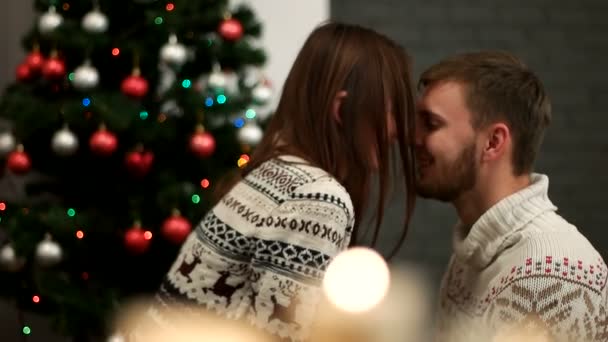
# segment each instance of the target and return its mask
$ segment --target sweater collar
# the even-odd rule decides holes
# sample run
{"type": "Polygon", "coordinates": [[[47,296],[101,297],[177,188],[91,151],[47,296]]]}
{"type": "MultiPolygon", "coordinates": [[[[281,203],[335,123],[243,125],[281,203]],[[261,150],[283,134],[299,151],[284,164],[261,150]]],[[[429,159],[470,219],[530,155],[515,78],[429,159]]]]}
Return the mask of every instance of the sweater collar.
{"type": "Polygon", "coordinates": [[[453,242],[455,256],[462,261],[478,269],[482,269],[488,266],[493,259],[504,250],[516,242],[520,238],[515,233],[519,231],[534,218],[547,211],[554,211],[558,208],[548,199],[548,191],[549,181],[546,175],[534,173],[531,176],[531,182],[529,186],[502,199],[482,215],[473,225],[465,237],[467,229],[460,221],[456,225],[453,242]]]}

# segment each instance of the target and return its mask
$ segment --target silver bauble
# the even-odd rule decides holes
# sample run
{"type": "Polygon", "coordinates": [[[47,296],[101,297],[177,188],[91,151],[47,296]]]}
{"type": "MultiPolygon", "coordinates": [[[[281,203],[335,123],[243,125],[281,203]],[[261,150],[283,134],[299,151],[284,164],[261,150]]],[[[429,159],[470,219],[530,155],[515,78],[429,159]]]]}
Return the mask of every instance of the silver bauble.
{"type": "Polygon", "coordinates": [[[52,140],[52,148],[54,152],[58,155],[63,156],[69,156],[74,154],[78,148],[79,144],[76,135],[66,126],[61,129],[54,134],[52,140]]]}
{"type": "Polygon", "coordinates": [[[261,128],[253,121],[249,121],[241,128],[239,130],[237,134],[237,138],[239,142],[245,145],[254,146],[260,142],[263,137],[263,132],[261,128]]]}
{"type": "Polygon", "coordinates": [[[16,140],[14,136],[9,132],[4,132],[0,133],[0,157],[3,157],[7,155],[11,152],[16,148],[16,140]]]}
{"type": "Polygon", "coordinates": [[[254,102],[259,105],[263,105],[268,103],[271,99],[273,94],[272,88],[265,82],[263,82],[258,85],[252,90],[252,97],[254,102]]]}
{"type": "Polygon", "coordinates": [[[176,35],[172,34],[169,38],[169,42],[162,46],[160,52],[160,56],[161,60],[168,64],[176,66],[181,66],[186,62],[187,56],[187,50],[185,46],[177,41],[176,35]]]}
{"type": "Polygon", "coordinates": [[[50,6],[48,11],[43,14],[39,17],[38,24],[39,31],[43,34],[49,33],[53,31],[63,23],[63,17],[58,13],[56,11],[54,6],[50,6]]]}
{"type": "Polygon", "coordinates": [[[23,258],[19,258],[11,244],[9,243],[0,248],[0,265],[2,269],[10,271],[16,271],[20,269],[24,264],[23,258]]]}
{"type": "Polygon", "coordinates": [[[99,84],[99,74],[96,68],[92,65],[88,59],[84,64],[76,68],[74,72],[74,77],[72,81],[73,86],[77,89],[83,91],[89,90],[95,87],[99,84]]]}
{"type": "Polygon", "coordinates": [[[83,29],[91,33],[102,33],[108,30],[109,22],[107,16],[101,12],[98,8],[96,8],[86,14],[82,19],[81,26],[82,24],[83,29]]]}
{"type": "Polygon", "coordinates": [[[45,266],[51,266],[55,265],[61,261],[62,257],[62,250],[60,246],[57,242],[53,241],[51,237],[47,234],[44,240],[40,242],[37,246],[36,251],[36,260],[40,265],[45,266]]]}

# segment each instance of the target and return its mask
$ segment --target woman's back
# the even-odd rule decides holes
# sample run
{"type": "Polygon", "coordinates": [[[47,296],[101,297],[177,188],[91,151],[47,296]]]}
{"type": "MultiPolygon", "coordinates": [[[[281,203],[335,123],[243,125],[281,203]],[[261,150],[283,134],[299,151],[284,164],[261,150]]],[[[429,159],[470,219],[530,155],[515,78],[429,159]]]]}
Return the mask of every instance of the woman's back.
{"type": "Polygon", "coordinates": [[[316,304],[321,297],[319,284],[329,261],[339,252],[348,246],[354,222],[352,203],[345,189],[331,176],[321,169],[309,165],[302,159],[292,156],[283,156],[264,162],[233,187],[204,218],[185,243],[167,275],[157,296],[162,306],[184,301],[196,304],[231,319],[243,319],[273,334],[294,339],[308,335],[302,327],[308,327],[314,318],[316,304]]]}

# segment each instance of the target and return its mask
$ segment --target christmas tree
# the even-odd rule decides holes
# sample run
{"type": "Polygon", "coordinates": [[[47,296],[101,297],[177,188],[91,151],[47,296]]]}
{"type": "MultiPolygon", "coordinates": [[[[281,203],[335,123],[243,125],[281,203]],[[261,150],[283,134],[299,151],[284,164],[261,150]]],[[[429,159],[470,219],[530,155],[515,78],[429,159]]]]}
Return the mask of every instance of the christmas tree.
{"type": "MultiPolygon", "coordinates": [[[[223,0],[98,0],[36,0],[34,5],[38,15],[35,25],[22,39],[27,56],[16,72],[16,81],[9,85],[0,99],[0,120],[11,125],[0,126],[0,160],[3,164],[1,182],[18,185],[13,190],[0,192],[0,294],[14,301],[21,312],[35,311],[52,317],[58,331],[78,339],[109,334],[109,318],[129,299],[155,292],[176,255],[181,243],[209,208],[214,185],[222,177],[247,163],[249,154],[261,137],[272,93],[263,71],[265,53],[259,46],[261,26],[252,10],[245,5],[234,6],[223,0]]],[[[15,327],[27,335],[30,331],[26,327],[15,327]]]]}

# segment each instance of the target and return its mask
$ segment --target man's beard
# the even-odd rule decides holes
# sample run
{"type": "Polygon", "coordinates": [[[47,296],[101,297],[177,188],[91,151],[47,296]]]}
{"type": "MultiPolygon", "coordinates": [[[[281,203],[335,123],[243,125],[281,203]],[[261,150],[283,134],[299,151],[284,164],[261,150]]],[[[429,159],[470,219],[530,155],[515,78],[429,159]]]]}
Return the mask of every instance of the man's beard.
{"type": "MultiPolygon", "coordinates": [[[[434,178],[424,179],[424,184],[418,176],[417,183],[417,192],[420,197],[427,198],[431,198],[446,202],[451,202],[458,198],[463,193],[473,188],[476,182],[478,169],[476,163],[476,144],[473,142],[463,149],[456,161],[451,164],[448,168],[434,169],[434,178]]],[[[439,167],[434,160],[427,168],[439,167]]]]}

